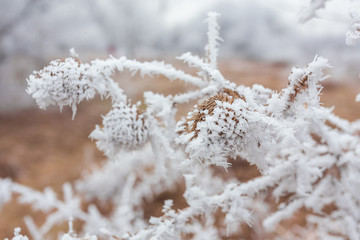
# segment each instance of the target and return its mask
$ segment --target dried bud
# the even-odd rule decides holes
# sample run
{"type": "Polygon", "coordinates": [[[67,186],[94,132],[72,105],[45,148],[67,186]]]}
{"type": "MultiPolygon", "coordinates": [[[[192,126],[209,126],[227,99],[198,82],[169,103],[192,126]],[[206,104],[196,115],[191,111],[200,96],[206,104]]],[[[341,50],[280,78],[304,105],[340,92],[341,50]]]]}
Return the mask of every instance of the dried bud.
{"type": "Polygon", "coordinates": [[[78,58],[67,58],[63,60],[58,59],[53,61],[42,70],[36,71],[27,79],[28,85],[27,92],[33,96],[40,108],[45,109],[50,105],[58,105],[62,110],[62,107],[68,105],[72,107],[74,117],[76,110],[76,105],[84,99],[94,98],[95,90],[92,86],[91,88],[91,83],[85,75],[86,70],[89,68],[89,64],[81,64],[78,58]]]}
{"type": "Polygon", "coordinates": [[[106,115],[103,118],[103,128],[96,126],[95,130],[90,134],[90,138],[97,140],[97,144],[98,148],[104,152],[108,156],[112,156],[122,150],[132,150],[141,147],[147,141],[148,133],[148,125],[144,114],[139,112],[136,106],[122,103],[119,103],[106,115]]]}
{"type": "Polygon", "coordinates": [[[243,112],[244,110],[245,99],[236,92],[228,89],[220,93],[215,95],[205,100],[191,112],[189,113],[186,121],[178,123],[177,130],[179,134],[176,142],[186,145],[185,151],[190,154],[190,158],[198,160],[204,163],[205,165],[210,164],[226,167],[228,167],[227,158],[236,155],[237,150],[241,144],[243,138],[248,127],[247,119],[244,116],[243,112]]]}

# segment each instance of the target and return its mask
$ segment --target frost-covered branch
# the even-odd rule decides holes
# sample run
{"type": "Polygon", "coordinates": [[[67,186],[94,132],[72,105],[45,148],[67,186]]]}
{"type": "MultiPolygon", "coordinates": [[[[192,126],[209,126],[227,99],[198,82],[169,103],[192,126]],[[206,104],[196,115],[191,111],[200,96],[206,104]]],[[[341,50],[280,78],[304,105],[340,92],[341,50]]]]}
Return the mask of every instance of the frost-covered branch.
{"type": "Polygon", "coordinates": [[[350,8],[349,10],[349,14],[352,21],[352,31],[348,31],[346,34],[346,44],[350,46],[355,45],[355,41],[360,38],[360,13],[359,4],[355,5],[350,8]]]}
{"type": "MultiPolygon", "coordinates": [[[[42,239],[57,224],[68,221],[69,217],[82,222],[81,239],[132,239],[219,239],[232,235],[240,236],[242,226],[246,225],[261,232],[276,232],[281,225],[302,210],[307,219],[301,229],[315,232],[320,239],[335,235],[350,239],[359,239],[360,210],[360,199],[358,195],[360,167],[360,126],[359,122],[350,122],[334,115],[331,109],[323,107],[320,101],[321,83],[329,77],[326,72],[330,66],[327,59],[316,56],[313,61],[303,68],[292,68],[288,85],[280,93],[256,84],[250,87],[235,84],[227,80],[217,68],[217,61],[219,37],[216,13],[209,13],[207,21],[209,28],[205,59],[187,53],[178,58],[199,71],[195,77],[162,62],[141,62],[123,57],[82,63],[74,51],[71,58],[53,61],[42,70],[34,72],[28,79],[28,93],[34,97],[42,109],[50,105],[71,106],[75,115],[77,104],[98,94],[112,99],[112,109],[103,118],[102,125],[97,126],[90,136],[110,161],[101,166],[94,167],[76,182],[75,191],[69,183],[64,185],[64,200],[60,200],[52,190],[36,191],[6,179],[0,180],[0,205],[6,204],[15,193],[20,203],[31,204],[35,210],[41,210],[47,214],[47,219],[40,227],[30,216],[25,221],[34,239],[42,239]],[[133,74],[139,73],[142,77],[162,75],[172,81],[176,79],[192,84],[198,89],[166,96],[160,93],[144,92],[144,101],[133,105],[124,92],[111,77],[116,72],[126,70],[133,74]],[[166,191],[177,189],[180,184],[184,189],[183,198],[186,203],[182,209],[175,209],[174,201],[170,199],[164,202],[162,215],[145,219],[144,205],[166,191]],[[246,181],[236,180],[231,164],[235,161],[244,161],[257,167],[258,176],[246,181]],[[178,104],[198,101],[183,119],[178,121],[175,116],[178,104]],[[86,209],[81,206],[95,199],[111,204],[111,213],[103,215],[96,204],[91,204],[86,209]]],[[[324,5],[325,1],[312,1],[311,15],[320,7],[324,5]]],[[[63,235],[62,240],[78,239],[70,226],[69,232],[63,235]]],[[[15,234],[15,240],[21,239],[18,230],[15,234]]]]}
{"type": "Polygon", "coordinates": [[[208,43],[205,48],[205,50],[207,57],[207,61],[214,70],[215,68],[216,70],[217,66],[218,49],[219,41],[223,40],[219,37],[219,26],[217,22],[217,18],[221,15],[215,12],[209,12],[206,21],[208,24],[208,30],[207,34],[208,38],[208,43]]]}

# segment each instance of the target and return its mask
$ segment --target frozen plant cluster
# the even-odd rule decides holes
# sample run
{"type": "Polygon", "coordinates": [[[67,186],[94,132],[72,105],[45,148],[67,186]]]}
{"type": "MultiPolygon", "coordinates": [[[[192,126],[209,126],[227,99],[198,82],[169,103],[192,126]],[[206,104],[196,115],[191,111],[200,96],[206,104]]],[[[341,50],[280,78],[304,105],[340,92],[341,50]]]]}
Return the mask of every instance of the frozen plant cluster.
{"type": "MultiPolygon", "coordinates": [[[[28,79],[28,93],[34,97],[42,109],[50,105],[71,106],[75,115],[77,104],[98,94],[112,100],[113,108],[103,119],[102,126],[97,126],[90,136],[110,160],[99,169],[95,169],[73,184],[65,183],[63,187],[63,196],[58,196],[49,188],[42,191],[37,191],[6,179],[0,179],[0,206],[9,201],[14,194],[18,195],[18,201],[46,214],[46,220],[41,225],[28,216],[24,219],[33,240],[46,239],[47,235],[55,226],[71,219],[81,222],[82,229],[75,234],[70,220],[68,233],[60,235],[61,240],[88,239],[121,239],[125,240],[156,239],[209,239],[240,238],[248,228],[256,239],[304,239],[308,236],[313,236],[317,239],[360,239],[360,197],[358,193],[360,186],[360,121],[350,122],[338,117],[320,103],[321,82],[330,77],[325,73],[330,66],[326,59],[316,56],[313,61],[303,68],[293,68],[286,88],[277,92],[257,84],[250,87],[235,84],[225,79],[217,67],[217,54],[220,39],[216,13],[209,13],[207,19],[208,27],[208,43],[205,48],[207,55],[203,58],[187,53],[177,58],[198,70],[197,74],[189,74],[162,62],[142,62],[121,57],[83,63],[74,55],[64,60],[55,60],[42,70],[34,72],[28,79]],[[165,95],[145,91],[143,103],[132,104],[123,91],[111,77],[115,71],[125,71],[144,76],[156,77],[160,74],[172,81],[177,80],[193,85],[197,89],[174,95],[165,95]],[[181,184],[185,189],[183,195],[187,205],[180,209],[174,207],[176,199],[169,199],[164,202],[161,216],[144,219],[144,203],[169,190],[178,189],[181,184]],[[232,163],[247,162],[258,167],[258,176],[246,181],[241,181],[232,174],[232,163]],[[178,106],[189,102],[198,102],[186,116],[178,122],[175,117],[178,106]],[[96,199],[113,205],[111,213],[103,215],[96,204],[88,204],[86,208],[81,203],[96,199]],[[303,224],[299,226],[292,222],[297,214],[303,214],[303,224]]],[[[17,228],[13,240],[26,239],[17,228]]]]}
{"type": "Polygon", "coordinates": [[[346,44],[350,46],[353,45],[355,45],[355,41],[360,38],[360,12],[359,8],[360,4],[358,3],[357,5],[353,4],[349,11],[349,14],[352,20],[352,31],[348,31],[346,34],[346,44]]]}

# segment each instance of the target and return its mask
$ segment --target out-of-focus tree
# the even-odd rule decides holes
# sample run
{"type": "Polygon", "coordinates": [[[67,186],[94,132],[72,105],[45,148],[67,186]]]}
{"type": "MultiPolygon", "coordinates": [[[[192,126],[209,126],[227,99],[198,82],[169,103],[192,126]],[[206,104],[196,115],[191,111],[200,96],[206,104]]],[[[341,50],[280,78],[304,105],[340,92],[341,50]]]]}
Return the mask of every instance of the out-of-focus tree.
{"type": "Polygon", "coordinates": [[[202,29],[204,24],[202,20],[206,14],[206,10],[214,9],[222,15],[219,19],[220,31],[222,38],[226,44],[220,50],[222,54],[228,57],[234,57],[260,60],[283,61],[291,61],[297,59],[302,58],[301,53],[295,44],[285,44],[295,37],[296,33],[278,16],[272,11],[257,1],[229,1],[215,2],[207,9],[205,9],[188,25],[181,26],[180,29],[174,29],[172,40],[169,44],[179,46],[182,50],[189,49],[194,52],[202,52],[202,46],[206,41],[205,37],[199,41],[199,29],[202,29]]]}
{"type": "Polygon", "coordinates": [[[101,1],[95,0],[90,0],[88,6],[93,18],[98,25],[105,38],[107,49],[110,54],[117,54],[135,56],[133,55],[142,56],[152,54],[154,50],[154,46],[159,39],[163,34],[162,30],[164,29],[163,25],[162,16],[166,8],[166,3],[162,0],[149,1],[143,0],[135,0],[131,1],[121,0],[105,0],[101,1]]]}
{"type": "MultiPolygon", "coordinates": [[[[14,105],[21,106],[26,105],[28,98],[23,91],[21,92],[18,90],[25,85],[15,81],[19,72],[21,73],[23,67],[21,61],[16,61],[16,67],[18,67],[17,71],[11,70],[14,64],[14,58],[16,49],[21,49],[21,44],[17,41],[21,39],[26,42],[27,36],[29,36],[25,33],[22,38],[17,37],[18,27],[25,23],[34,16],[35,10],[37,8],[41,5],[42,0],[6,0],[1,1],[0,14],[0,110],[10,110],[14,105]]],[[[35,67],[32,63],[28,65],[27,68],[35,67]]],[[[25,76],[26,72],[24,73],[20,76],[25,76]]]]}
{"type": "Polygon", "coordinates": [[[12,32],[17,26],[30,17],[33,11],[37,4],[41,0],[12,0],[14,1],[8,0],[4,0],[0,9],[0,65],[4,61],[8,53],[7,54],[6,48],[2,45],[5,38],[12,33],[12,32]]]}
{"type": "Polygon", "coordinates": [[[40,67],[51,58],[66,56],[70,48],[74,48],[80,53],[82,57],[98,55],[97,52],[103,54],[106,50],[111,54],[115,55],[119,54],[136,55],[140,57],[153,55],[154,51],[152,50],[162,36],[162,12],[166,6],[162,0],[149,2],[142,0],[131,1],[99,0],[88,1],[84,0],[55,0],[51,1],[37,0],[5,0],[0,2],[0,110],[12,110],[18,107],[27,107],[30,102],[24,91],[25,78],[32,70],[40,67]]]}

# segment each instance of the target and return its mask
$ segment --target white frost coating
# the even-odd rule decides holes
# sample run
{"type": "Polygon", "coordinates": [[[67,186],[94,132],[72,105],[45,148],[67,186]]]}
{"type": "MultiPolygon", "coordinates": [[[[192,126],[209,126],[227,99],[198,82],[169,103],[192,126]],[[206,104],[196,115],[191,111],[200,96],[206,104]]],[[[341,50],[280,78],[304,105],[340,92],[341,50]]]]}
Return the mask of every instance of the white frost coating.
{"type": "Polygon", "coordinates": [[[11,180],[9,179],[0,179],[0,210],[4,204],[11,200],[11,180]]]}
{"type": "Polygon", "coordinates": [[[27,92],[33,96],[41,109],[45,109],[50,105],[58,105],[61,109],[65,106],[71,106],[73,113],[73,119],[76,113],[77,104],[84,100],[93,98],[96,93],[106,97],[111,97],[113,103],[126,103],[127,99],[118,85],[111,77],[115,70],[122,71],[127,69],[133,74],[140,72],[141,76],[163,75],[171,80],[180,79],[186,83],[190,83],[200,87],[205,86],[205,81],[197,77],[187,74],[180,70],[176,69],[169,64],[155,61],[142,63],[134,60],[129,60],[124,57],[118,59],[110,58],[104,61],[100,60],[95,60],[90,63],[81,63],[78,58],[67,58],[63,60],[58,59],[53,61],[42,70],[36,71],[27,79],[28,85],[27,92]]]}
{"type": "Polygon", "coordinates": [[[205,48],[205,52],[206,52],[208,58],[208,62],[213,69],[217,68],[218,47],[219,41],[223,40],[219,37],[219,26],[217,22],[217,18],[221,15],[215,12],[209,12],[206,21],[208,24],[208,30],[207,34],[208,38],[208,43],[205,48]]]}
{"type": "MultiPolygon", "coordinates": [[[[14,231],[14,237],[10,240],[28,240],[30,239],[26,236],[20,234],[21,230],[21,228],[17,227],[19,228],[15,228],[14,231]]],[[[7,240],[9,239],[4,239],[7,240]]]]}
{"type": "Polygon", "coordinates": [[[34,72],[27,80],[28,84],[27,93],[32,95],[41,109],[45,109],[50,105],[58,105],[61,109],[65,106],[70,105],[73,111],[73,117],[75,116],[77,107],[75,105],[86,99],[94,98],[95,90],[88,78],[84,73],[88,70],[90,64],[81,64],[76,58],[67,58],[64,60],[54,60],[42,70],[34,72]]]}
{"type": "Polygon", "coordinates": [[[213,164],[220,166],[227,167],[227,160],[228,156],[235,156],[237,152],[233,152],[241,147],[242,140],[243,139],[248,128],[248,124],[242,117],[242,113],[235,108],[243,109],[240,104],[227,104],[227,106],[219,101],[214,99],[214,104],[217,106],[212,110],[212,115],[210,115],[208,109],[196,109],[188,115],[189,123],[184,123],[180,122],[177,131],[181,133],[177,141],[179,144],[186,144],[185,152],[189,153],[191,159],[197,160],[203,162],[204,165],[213,164]],[[185,127],[184,124],[189,125],[186,129],[182,129],[185,127]],[[193,129],[193,131],[188,131],[193,129]]]}
{"type": "Polygon", "coordinates": [[[80,237],[72,236],[69,234],[64,234],[61,238],[61,240],[97,240],[98,238],[96,236],[92,235],[93,236],[88,236],[80,237]]]}
{"type": "Polygon", "coordinates": [[[360,5],[358,2],[357,5],[353,4],[351,8],[349,10],[349,14],[352,21],[352,31],[348,31],[346,34],[346,43],[348,46],[352,46],[355,45],[356,40],[360,38],[360,8],[359,10],[360,5]]]}
{"type": "Polygon", "coordinates": [[[90,236],[87,235],[83,237],[79,237],[74,233],[73,228],[73,222],[71,218],[68,223],[69,227],[68,233],[64,234],[61,238],[61,240],[97,240],[99,239],[95,236],[94,235],[90,236]]]}
{"type": "MultiPolygon", "coordinates": [[[[0,204],[6,203],[14,193],[20,203],[29,204],[46,215],[45,221],[40,223],[30,217],[24,218],[33,239],[44,239],[54,226],[68,221],[70,217],[83,223],[78,236],[72,231],[62,236],[63,240],[86,239],[203,239],[242,238],[240,230],[246,223],[259,240],[273,237],[286,238],[278,229],[283,229],[284,223],[294,240],[310,234],[317,239],[330,239],[335,236],[344,239],[358,240],[360,233],[360,198],[358,193],[360,169],[360,123],[347,121],[336,116],[320,103],[321,82],[329,77],[325,72],[330,66],[325,58],[317,57],[305,67],[292,69],[288,86],[278,93],[259,85],[248,87],[241,85],[237,86],[226,79],[216,67],[216,62],[219,36],[215,13],[210,13],[208,18],[209,30],[205,59],[188,53],[179,58],[199,71],[196,77],[161,62],[140,62],[123,57],[82,63],[75,58],[54,61],[48,66],[30,76],[28,80],[28,90],[43,109],[51,104],[75,106],[84,99],[93,97],[95,93],[112,99],[113,109],[103,118],[103,126],[97,126],[90,137],[96,140],[98,147],[112,160],[94,168],[77,181],[75,191],[70,184],[64,184],[62,196],[57,196],[53,190],[38,191],[5,179],[0,179],[0,204]],[[198,88],[172,96],[151,92],[144,92],[144,102],[133,106],[116,82],[111,77],[114,71],[126,71],[143,76],[163,75],[171,80],[178,79],[198,88]],[[169,196],[167,191],[178,191],[176,195],[183,193],[184,206],[176,210],[176,199],[164,201],[162,215],[148,219],[144,217],[150,210],[144,207],[151,201],[158,201],[158,196],[169,196]],[[243,176],[235,171],[242,170],[242,160],[257,166],[257,176],[240,181],[243,176]],[[193,100],[199,101],[179,123],[175,117],[178,105],[193,100]],[[306,213],[307,220],[301,227],[301,233],[296,234],[296,226],[286,224],[298,212],[306,213]],[[111,205],[111,211],[104,215],[101,206],[111,205]],[[229,166],[232,162],[239,165],[234,169],[229,166]],[[227,172],[217,166],[225,167],[227,172]]],[[[312,1],[321,5],[322,1],[312,1]]]]}
{"type": "Polygon", "coordinates": [[[132,150],[140,147],[146,143],[148,136],[148,125],[147,120],[143,114],[139,113],[136,106],[122,103],[114,105],[112,110],[107,114],[103,118],[103,128],[101,128],[97,125],[94,131],[90,134],[90,138],[96,140],[97,147],[101,150],[108,156],[113,156],[117,153],[122,150],[132,150]]]}
{"type": "Polygon", "coordinates": [[[218,91],[216,86],[212,85],[209,86],[200,90],[189,92],[182,94],[175,95],[173,98],[174,103],[182,104],[183,103],[187,103],[192,100],[200,99],[206,96],[212,95],[218,91]]]}
{"type": "Polygon", "coordinates": [[[120,72],[124,68],[129,69],[132,74],[136,74],[139,70],[141,77],[148,76],[159,75],[163,75],[172,81],[178,79],[196,86],[202,87],[207,84],[200,78],[187,74],[181,70],[175,69],[172,65],[161,62],[156,61],[148,62],[144,62],[142,63],[138,61],[134,60],[129,60],[123,57],[118,60],[114,59],[117,63],[116,64],[120,72]]]}
{"type": "Polygon", "coordinates": [[[266,117],[255,111],[249,108],[245,101],[241,98],[233,99],[235,97],[225,94],[214,96],[204,103],[188,114],[187,121],[178,123],[177,130],[181,135],[176,139],[177,143],[186,145],[185,151],[189,154],[190,158],[201,162],[206,166],[210,164],[214,164],[218,166],[228,167],[227,159],[230,157],[234,158],[247,148],[250,162],[257,164],[260,170],[264,172],[267,168],[263,153],[259,159],[255,153],[266,146],[265,139],[258,135],[257,130],[261,134],[266,130],[268,124],[261,125],[262,118],[266,119],[266,117]]]}
{"type": "Polygon", "coordinates": [[[360,92],[356,97],[355,101],[358,102],[360,102],[360,92]]]}
{"type": "Polygon", "coordinates": [[[74,58],[78,58],[79,56],[75,50],[76,49],[72,48],[69,50],[71,56],[74,58]]]}
{"type": "Polygon", "coordinates": [[[212,68],[213,67],[209,64],[205,62],[200,58],[197,56],[195,56],[188,52],[177,58],[180,60],[182,60],[190,66],[195,67],[201,70],[200,72],[201,74],[205,73],[209,76],[211,83],[216,85],[218,87],[216,88],[220,88],[229,87],[226,85],[231,85],[231,83],[224,78],[220,72],[216,69],[212,68]]]}

